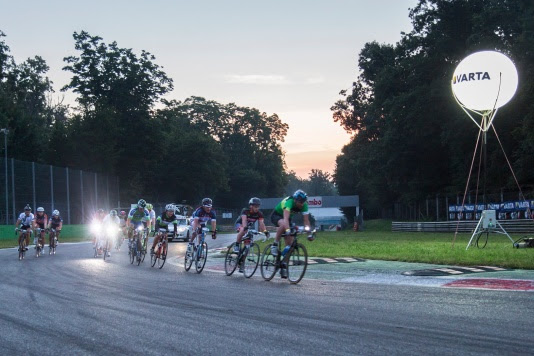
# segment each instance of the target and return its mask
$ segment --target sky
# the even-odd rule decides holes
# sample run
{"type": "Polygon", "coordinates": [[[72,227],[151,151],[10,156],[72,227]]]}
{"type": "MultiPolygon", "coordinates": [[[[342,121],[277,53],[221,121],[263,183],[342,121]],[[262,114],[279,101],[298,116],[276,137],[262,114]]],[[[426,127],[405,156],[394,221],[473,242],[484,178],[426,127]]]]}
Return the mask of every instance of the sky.
{"type": "Polygon", "coordinates": [[[412,28],[408,14],[418,0],[275,0],[267,1],[245,0],[200,0],[192,1],[170,0],[97,0],[87,1],[69,0],[29,1],[0,0],[0,30],[7,34],[4,39],[17,63],[39,54],[51,68],[47,75],[54,82],[54,100],[63,99],[63,103],[74,103],[75,95],[58,91],[70,81],[70,73],[62,70],[64,57],[79,54],[74,48],[73,33],[84,30],[93,36],[101,36],[106,44],[116,41],[119,47],[132,48],[137,55],[144,49],[156,57],[155,61],[173,79],[175,88],[165,99],[183,100],[191,96],[199,96],[225,104],[232,102],[240,106],[253,107],[269,115],[276,114],[290,127],[283,146],[287,168],[305,179],[313,168],[333,173],[337,156],[351,137],[332,118],[330,107],[341,98],[339,91],[350,88],[358,73],[358,54],[367,42],[395,44],[401,38],[401,32],[409,32],[412,28]]]}

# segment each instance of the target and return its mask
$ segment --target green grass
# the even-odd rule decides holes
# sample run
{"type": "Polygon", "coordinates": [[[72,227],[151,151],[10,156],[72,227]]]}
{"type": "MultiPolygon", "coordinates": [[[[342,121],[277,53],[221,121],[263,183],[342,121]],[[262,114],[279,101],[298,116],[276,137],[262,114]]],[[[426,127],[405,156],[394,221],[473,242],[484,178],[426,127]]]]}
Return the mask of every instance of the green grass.
{"type": "MultiPolygon", "coordinates": [[[[61,233],[60,238],[61,242],[77,242],[81,241],[90,240],[86,225],[64,225],[61,233]]],[[[14,232],[14,226],[10,225],[0,225],[0,248],[15,247],[18,245],[17,237],[14,232]]]]}
{"type": "MultiPolygon", "coordinates": [[[[318,257],[354,257],[368,259],[397,261],[466,266],[481,265],[499,266],[509,268],[534,269],[534,249],[517,249],[512,247],[512,243],[506,236],[498,234],[491,234],[486,247],[482,249],[471,247],[466,251],[466,246],[472,234],[458,234],[453,247],[454,233],[391,232],[391,222],[383,220],[365,222],[365,231],[357,232],[350,230],[335,232],[318,232],[316,240],[312,242],[307,241],[305,237],[298,238],[307,248],[309,256],[318,257]]],[[[525,234],[511,235],[514,240],[519,238],[525,234]]],[[[261,247],[262,251],[265,243],[261,247]]]]}

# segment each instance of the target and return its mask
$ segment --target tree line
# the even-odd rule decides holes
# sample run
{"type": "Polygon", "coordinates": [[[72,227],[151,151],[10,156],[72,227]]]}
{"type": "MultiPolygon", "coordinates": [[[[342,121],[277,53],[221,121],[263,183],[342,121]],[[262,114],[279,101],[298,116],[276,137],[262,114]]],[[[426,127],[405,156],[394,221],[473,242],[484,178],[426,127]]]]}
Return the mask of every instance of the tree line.
{"type": "Polygon", "coordinates": [[[71,80],[60,90],[76,92],[76,104],[72,106],[52,100],[53,84],[46,75],[49,68],[40,55],[18,64],[11,54],[4,35],[0,30],[0,127],[9,129],[8,150],[12,158],[105,173],[118,176],[120,180],[121,201],[135,201],[141,196],[153,201],[185,201],[193,205],[204,196],[212,196],[221,207],[241,207],[252,196],[277,196],[282,195],[289,179],[285,170],[284,155],[281,146],[289,127],[275,114],[269,115],[255,108],[239,106],[233,103],[224,104],[194,96],[181,101],[165,100],[163,96],[173,90],[174,84],[149,52],[134,53],[132,49],[121,48],[116,42],[106,43],[102,38],[82,31],[73,35],[77,55],[64,58],[64,70],[71,73],[71,80]]]}
{"type": "MultiPolygon", "coordinates": [[[[344,146],[336,161],[334,180],[341,194],[359,194],[368,216],[381,217],[396,203],[416,204],[430,196],[463,194],[475,146],[478,129],[455,102],[451,89],[452,75],[459,62],[469,54],[482,50],[497,50],[507,55],[515,62],[519,75],[519,85],[514,98],[498,112],[494,125],[519,182],[528,194],[532,195],[534,181],[534,2],[527,0],[422,0],[408,13],[414,30],[402,34],[396,45],[367,42],[358,57],[358,74],[350,89],[340,91],[342,98],[332,106],[333,119],[352,135],[350,143],[344,146]]],[[[494,133],[489,132],[487,147],[487,190],[518,189],[494,133]]],[[[477,156],[475,164],[475,176],[480,165],[477,156]]]]}

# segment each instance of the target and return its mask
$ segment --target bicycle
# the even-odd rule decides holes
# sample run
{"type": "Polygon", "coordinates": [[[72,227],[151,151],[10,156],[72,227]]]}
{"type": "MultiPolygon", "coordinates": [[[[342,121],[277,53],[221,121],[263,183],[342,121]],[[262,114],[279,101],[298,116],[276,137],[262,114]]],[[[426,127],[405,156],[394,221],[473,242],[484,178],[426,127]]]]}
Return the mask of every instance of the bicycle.
{"type": "Polygon", "coordinates": [[[36,229],[36,236],[34,239],[36,253],[35,251],[35,257],[37,258],[41,256],[44,249],[45,242],[45,238],[44,235],[46,231],[45,229],[37,228],[36,229]]]}
{"type": "Polygon", "coordinates": [[[269,281],[274,277],[277,271],[283,268],[287,268],[287,278],[291,284],[296,284],[300,282],[306,272],[308,257],[307,251],[304,245],[298,242],[298,235],[305,233],[308,233],[308,239],[312,241],[315,237],[315,230],[311,231],[307,231],[303,226],[292,226],[289,233],[285,236],[293,236],[293,241],[286,252],[287,245],[282,253],[278,245],[278,252],[276,256],[272,256],[271,249],[272,244],[267,245],[264,250],[261,260],[260,267],[261,273],[264,280],[269,281]]]}
{"type": "Polygon", "coordinates": [[[205,241],[205,236],[209,229],[205,227],[199,228],[197,233],[200,235],[200,241],[198,247],[194,246],[192,253],[186,252],[184,263],[185,270],[188,271],[191,267],[194,260],[195,263],[195,268],[197,273],[201,273],[204,268],[207,259],[207,255],[208,247],[205,241]]]}
{"type": "Polygon", "coordinates": [[[129,247],[130,263],[133,264],[135,260],[139,266],[142,261],[143,263],[145,252],[141,245],[141,239],[144,234],[144,227],[140,224],[134,231],[132,240],[129,243],[129,247]]]}
{"type": "Polygon", "coordinates": [[[167,254],[168,247],[167,240],[167,230],[160,227],[158,234],[160,240],[156,247],[151,255],[151,265],[153,268],[157,262],[158,268],[161,269],[165,263],[167,254]]]}
{"type": "Polygon", "coordinates": [[[58,231],[57,232],[55,228],[52,228],[47,230],[49,235],[49,255],[54,255],[56,254],[57,244],[57,234],[58,234],[60,230],[58,231]]]}
{"type": "MultiPolygon", "coordinates": [[[[26,235],[28,234],[27,230],[26,230],[18,228],[15,230],[15,234],[16,236],[19,231],[22,231],[21,235],[20,233],[18,244],[19,242],[19,249],[18,247],[19,253],[19,260],[23,260],[25,256],[26,248],[26,235]]],[[[30,231],[30,237],[31,235],[31,229],[30,231]]]]}
{"type": "Polygon", "coordinates": [[[240,248],[238,253],[234,252],[233,249],[237,242],[233,242],[228,248],[225,258],[225,272],[227,276],[231,276],[239,265],[241,271],[247,279],[252,277],[256,271],[260,260],[260,246],[254,242],[254,235],[264,234],[250,228],[247,228],[247,232],[240,243],[240,248]]]}

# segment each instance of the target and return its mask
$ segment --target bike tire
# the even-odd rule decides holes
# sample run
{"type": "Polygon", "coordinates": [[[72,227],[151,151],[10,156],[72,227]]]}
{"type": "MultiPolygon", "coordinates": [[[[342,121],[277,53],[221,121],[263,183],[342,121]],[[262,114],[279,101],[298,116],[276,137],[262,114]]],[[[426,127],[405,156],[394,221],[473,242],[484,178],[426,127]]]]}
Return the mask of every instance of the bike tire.
{"type": "Polygon", "coordinates": [[[161,270],[164,265],[166,260],[167,252],[167,244],[166,244],[161,248],[161,252],[158,259],[158,268],[161,270]]]}
{"type": "Polygon", "coordinates": [[[155,251],[153,255],[151,252],[151,267],[154,267],[156,263],[158,258],[157,256],[157,252],[155,251]]]}
{"type": "Polygon", "coordinates": [[[191,255],[190,253],[189,257],[186,249],[184,260],[184,268],[187,272],[188,271],[192,268],[191,267],[193,264],[194,257],[196,252],[195,248],[192,248],[191,255]]]}
{"type": "Polygon", "coordinates": [[[288,279],[291,284],[296,284],[300,282],[304,276],[307,268],[308,256],[307,251],[304,245],[298,243],[295,247],[290,253],[287,265],[287,269],[288,279]]]}
{"type": "Polygon", "coordinates": [[[272,244],[268,244],[265,248],[262,255],[260,264],[260,268],[261,274],[265,281],[270,281],[274,277],[279,268],[277,257],[273,256],[271,252],[271,248],[272,244]]]}
{"type": "Polygon", "coordinates": [[[25,237],[23,237],[23,239],[19,241],[19,260],[23,260],[24,259],[25,251],[25,237]]]}
{"type": "Polygon", "coordinates": [[[231,276],[234,272],[236,269],[238,264],[238,260],[240,257],[240,253],[237,253],[233,252],[233,248],[236,244],[234,241],[228,248],[225,257],[225,262],[224,264],[225,272],[227,276],[231,276]]]}
{"type": "Polygon", "coordinates": [[[196,265],[195,263],[196,271],[197,273],[201,273],[203,270],[206,263],[208,251],[207,249],[208,247],[206,242],[204,242],[200,245],[198,250],[197,248],[196,265]]]}
{"type": "Polygon", "coordinates": [[[136,253],[136,257],[137,265],[139,266],[141,264],[142,260],[142,251],[139,251],[139,249],[136,253]]]}
{"type": "Polygon", "coordinates": [[[260,260],[261,253],[259,247],[256,243],[252,243],[249,248],[248,252],[244,258],[243,262],[244,276],[247,278],[251,278],[255,273],[258,267],[260,260]]]}
{"type": "Polygon", "coordinates": [[[105,261],[107,257],[107,250],[108,252],[107,248],[104,248],[103,251],[103,260],[105,261]]]}
{"type": "Polygon", "coordinates": [[[129,247],[128,245],[129,251],[130,264],[133,264],[135,260],[136,252],[131,242],[129,242],[129,247]]]}

